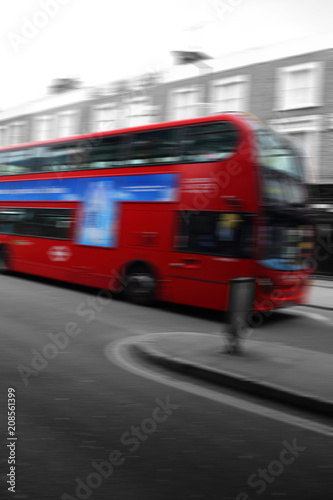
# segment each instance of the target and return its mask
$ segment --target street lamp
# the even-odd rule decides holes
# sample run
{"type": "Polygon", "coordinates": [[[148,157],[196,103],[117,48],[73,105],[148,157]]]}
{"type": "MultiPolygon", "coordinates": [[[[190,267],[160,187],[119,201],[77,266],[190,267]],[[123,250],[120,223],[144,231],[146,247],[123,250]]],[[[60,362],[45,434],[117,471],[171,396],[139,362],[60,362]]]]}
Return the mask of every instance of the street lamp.
{"type": "MultiPolygon", "coordinates": [[[[211,71],[211,66],[204,61],[208,60],[213,58],[207,54],[201,51],[197,50],[178,50],[176,51],[171,51],[171,55],[173,56],[175,64],[184,66],[187,65],[193,65],[199,69],[199,74],[202,75],[211,71]]],[[[198,116],[203,116],[208,115],[212,113],[212,108],[211,103],[207,102],[204,98],[201,103],[197,103],[198,116]]]]}

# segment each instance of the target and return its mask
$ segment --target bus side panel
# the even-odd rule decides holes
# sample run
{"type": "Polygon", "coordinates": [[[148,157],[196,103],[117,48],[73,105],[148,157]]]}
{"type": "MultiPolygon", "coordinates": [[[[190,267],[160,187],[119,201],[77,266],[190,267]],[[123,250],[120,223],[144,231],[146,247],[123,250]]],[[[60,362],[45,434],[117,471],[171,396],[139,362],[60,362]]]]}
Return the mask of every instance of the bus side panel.
{"type": "Polygon", "coordinates": [[[207,255],[175,252],[173,261],[169,263],[169,273],[167,277],[171,280],[172,300],[176,302],[219,310],[226,310],[228,307],[228,287],[231,279],[238,277],[249,277],[253,276],[254,268],[254,263],[252,260],[227,258],[207,255]]]}

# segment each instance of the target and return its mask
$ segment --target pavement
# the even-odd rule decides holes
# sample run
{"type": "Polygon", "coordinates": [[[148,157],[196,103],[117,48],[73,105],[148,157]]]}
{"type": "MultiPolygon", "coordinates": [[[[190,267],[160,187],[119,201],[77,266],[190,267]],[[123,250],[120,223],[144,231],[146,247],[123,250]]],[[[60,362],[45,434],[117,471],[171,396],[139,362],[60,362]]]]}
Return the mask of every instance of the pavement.
{"type": "Polygon", "coordinates": [[[328,309],[333,310],[333,281],[329,280],[321,280],[317,279],[311,286],[309,297],[309,307],[316,307],[320,309],[328,309]]]}
{"type": "MultiPolygon", "coordinates": [[[[133,352],[142,359],[154,364],[226,387],[284,403],[321,414],[333,416],[333,354],[277,343],[260,341],[247,338],[242,342],[239,354],[231,354],[228,350],[227,335],[217,334],[180,332],[165,334],[150,334],[138,339],[132,346],[133,352]]],[[[333,310],[333,282],[317,280],[312,286],[307,307],[333,310]]],[[[224,325],[222,331],[227,329],[224,325]]]]}

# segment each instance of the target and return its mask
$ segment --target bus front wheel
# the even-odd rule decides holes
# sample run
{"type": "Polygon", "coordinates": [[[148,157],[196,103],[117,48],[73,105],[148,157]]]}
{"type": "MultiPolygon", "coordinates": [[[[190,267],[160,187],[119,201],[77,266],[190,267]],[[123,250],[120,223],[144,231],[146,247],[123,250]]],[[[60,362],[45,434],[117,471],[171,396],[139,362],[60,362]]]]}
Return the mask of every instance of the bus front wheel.
{"type": "Polygon", "coordinates": [[[154,302],[156,289],[156,281],[154,276],[150,269],[146,266],[142,265],[142,266],[133,267],[126,273],[125,286],[125,295],[127,299],[131,302],[138,304],[145,305],[150,305],[154,302]]]}

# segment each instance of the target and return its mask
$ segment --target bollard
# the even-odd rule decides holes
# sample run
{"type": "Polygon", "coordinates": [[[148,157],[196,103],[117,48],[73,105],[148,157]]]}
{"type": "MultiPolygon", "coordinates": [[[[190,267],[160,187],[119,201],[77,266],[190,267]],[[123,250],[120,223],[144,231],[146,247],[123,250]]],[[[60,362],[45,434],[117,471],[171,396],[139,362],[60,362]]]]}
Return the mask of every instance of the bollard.
{"type": "Polygon", "coordinates": [[[241,333],[248,329],[248,314],[253,311],[255,298],[255,278],[241,278],[231,279],[229,287],[229,298],[227,316],[227,328],[228,350],[234,353],[239,351],[240,345],[241,333]]]}

